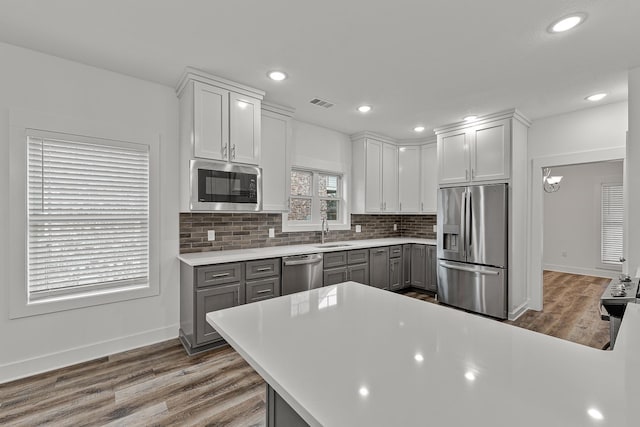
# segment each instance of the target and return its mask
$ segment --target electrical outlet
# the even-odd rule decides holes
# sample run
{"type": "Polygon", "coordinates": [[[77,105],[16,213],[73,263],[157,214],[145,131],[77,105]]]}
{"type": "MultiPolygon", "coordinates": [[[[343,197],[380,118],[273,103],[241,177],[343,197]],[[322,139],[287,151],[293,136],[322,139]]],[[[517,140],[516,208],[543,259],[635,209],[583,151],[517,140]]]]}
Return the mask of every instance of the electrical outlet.
{"type": "Polygon", "coordinates": [[[393,231],[397,231],[397,224],[393,224],[393,231]]]}
{"type": "Polygon", "coordinates": [[[215,241],[215,230],[208,230],[208,241],[215,241]]]}
{"type": "Polygon", "coordinates": [[[268,237],[270,238],[274,238],[275,236],[275,229],[273,228],[269,228],[268,231],[268,237]]]}
{"type": "Polygon", "coordinates": [[[363,230],[362,229],[361,225],[356,225],[355,228],[355,232],[357,233],[359,233],[363,230]]]}

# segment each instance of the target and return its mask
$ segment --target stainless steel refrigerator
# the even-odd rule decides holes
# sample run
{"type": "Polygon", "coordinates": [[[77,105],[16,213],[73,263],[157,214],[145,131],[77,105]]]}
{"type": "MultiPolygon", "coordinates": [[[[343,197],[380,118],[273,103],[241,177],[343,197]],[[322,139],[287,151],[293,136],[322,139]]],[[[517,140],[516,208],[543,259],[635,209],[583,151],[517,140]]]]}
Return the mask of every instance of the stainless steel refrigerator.
{"type": "Polygon", "coordinates": [[[467,310],[503,319],[507,318],[508,252],[508,184],[492,184],[445,188],[439,189],[438,200],[437,240],[438,264],[438,298],[440,302],[467,310]]]}

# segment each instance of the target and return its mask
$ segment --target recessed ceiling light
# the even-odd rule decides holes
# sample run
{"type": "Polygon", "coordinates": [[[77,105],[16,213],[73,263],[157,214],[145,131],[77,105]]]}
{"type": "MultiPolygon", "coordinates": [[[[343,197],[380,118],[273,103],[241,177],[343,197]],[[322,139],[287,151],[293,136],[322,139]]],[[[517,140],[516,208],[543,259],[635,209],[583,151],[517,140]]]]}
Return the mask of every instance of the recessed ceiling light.
{"type": "Polygon", "coordinates": [[[469,381],[473,381],[477,378],[476,377],[475,373],[471,371],[467,371],[464,376],[469,381]]]}
{"type": "Polygon", "coordinates": [[[553,23],[547,28],[550,33],[558,33],[567,31],[574,28],[585,21],[587,16],[585,13],[575,13],[564,17],[558,20],[553,23]]]}
{"type": "Polygon", "coordinates": [[[585,98],[586,100],[591,101],[599,101],[606,97],[608,95],[605,93],[596,93],[585,98]]]}
{"type": "Polygon", "coordinates": [[[362,105],[358,107],[357,110],[362,113],[366,113],[370,111],[371,111],[372,107],[368,105],[362,105]]]}
{"type": "Polygon", "coordinates": [[[415,132],[423,132],[425,129],[425,127],[423,126],[416,126],[414,129],[415,132]]]}
{"type": "Polygon", "coordinates": [[[467,116],[466,116],[462,119],[466,122],[472,122],[476,120],[477,120],[478,117],[475,115],[469,115],[467,116]]]}
{"type": "Polygon", "coordinates": [[[597,420],[603,420],[604,418],[603,414],[597,409],[593,408],[591,408],[587,410],[588,414],[588,415],[597,420]]]}
{"type": "Polygon", "coordinates": [[[281,71],[272,71],[268,73],[268,77],[273,80],[276,81],[280,81],[284,80],[288,77],[287,74],[281,71]]]}

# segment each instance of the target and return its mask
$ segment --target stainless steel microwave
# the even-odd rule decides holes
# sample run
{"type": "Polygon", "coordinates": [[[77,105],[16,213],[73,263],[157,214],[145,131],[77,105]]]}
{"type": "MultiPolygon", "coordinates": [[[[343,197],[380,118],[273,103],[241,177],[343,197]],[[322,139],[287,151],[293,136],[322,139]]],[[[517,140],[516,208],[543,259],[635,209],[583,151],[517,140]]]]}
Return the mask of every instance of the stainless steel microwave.
{"type": "Polygon", "coordinates": [[[191,177],[190,181],[191,195],[191,210],[198,211],[215,211],[219,210],[236,211],[259,211],[262,207],[262,172],[260,167],[205,160],[190,160],[191,177]]]}

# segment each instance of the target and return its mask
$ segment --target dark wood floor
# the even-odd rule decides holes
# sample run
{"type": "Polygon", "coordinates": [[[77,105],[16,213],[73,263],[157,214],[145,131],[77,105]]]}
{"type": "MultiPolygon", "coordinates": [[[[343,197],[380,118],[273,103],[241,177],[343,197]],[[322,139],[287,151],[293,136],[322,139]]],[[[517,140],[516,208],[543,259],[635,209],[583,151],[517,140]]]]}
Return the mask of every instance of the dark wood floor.
{"type": "MultiPolygon", "coordinates": [[[[234,350],[227,347],[189,358],[177,339],[80,364],[0,385],[0,426],[52,425],[57,426],[173,426],[265,426],[265,383],[234,350]]],[[[545,308],[544,312],[528,312],[511,324],[599,348],[608,341],[608,324],[599,320],[597,306],[599,297],[609,279],[545,272],[544,300],[545,308]]],[[[435,304],[434,297],[408,291],[408,295],[435,304]]]]}
{"type": "Polygon", "coordinates": [[[527,311],[515,321],[506,323],[599,349],[609,342],[609,322],[601,320],[599,312],[599,299],[611,279],[548,271],[544,271],[543,311],[539,312],[531,310],[527,311]]]}

